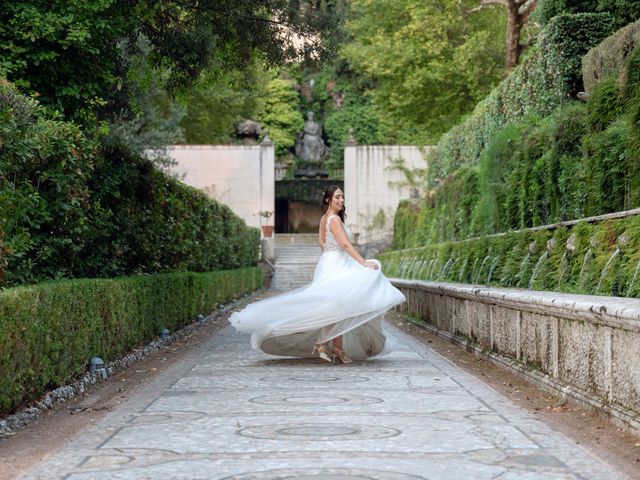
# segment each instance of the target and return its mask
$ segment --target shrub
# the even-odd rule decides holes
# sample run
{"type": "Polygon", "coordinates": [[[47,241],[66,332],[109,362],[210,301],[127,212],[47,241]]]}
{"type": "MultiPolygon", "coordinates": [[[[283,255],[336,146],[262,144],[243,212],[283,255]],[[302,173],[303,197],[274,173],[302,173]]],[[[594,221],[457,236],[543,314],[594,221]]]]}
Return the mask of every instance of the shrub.
{"type": "Polygon", "coordinates": [[[110,279],[65,280],[7,289],[0,291],[0,389],[0,414],[9,413],[26,401],[35,399],[46,390],[65,384],[85,371],[89,359],[96,355],[109,362],[126,353],[132,348],[153,340],[163,327],[174,331],[194,321],[198,313],[207,314],[215,310],[218,304],[227,302],[245,292],[261,287],[262,273],[257,267],[208,273],[174,273],[110,279]]]}
{"type": "Polygon", "coordinates": [[[640,3],[635,0],[598,0],[598,11],[611,13],[615,20],[615,28],[621,28],[630,23],[640,19],[640,3]]]}
{"type": "Polygon", "coordinates": [[[536,8],[534,12],[533,17],[537,22],[544,26],[556,16],[562,14],[593,13],[606,12],[612,15],[615,28],[620,28],[640,18],[640,4],[635,0],[538,0],[536,8]]]}
{"type": "Polygon", "coordinates": [[[595,86],[589,98],[589,114],[588,116],[590,125],[593,130],[600,131],[604,130],[609,124],[623,113],[623,101],[615,77],[608,77],[595,86]]]}
{"type": "Polygon", "coordinates": [[[539,0],[536,6],[533,16],[534,19],[543,26],[548,24],[553,18],[561,14],[592,13],[597,11],[599,0],[539,0]]]}
{"type": "Polygon", "coordinates": [[[120,146],[102,146],[85,136],[76,125],[49,117],[34,100],[20,95],[7,81],[0,81],[0,287],[36,282],[47,279],[82,277],[102,277],[181,270],[204,271],[253,265],[257,258],[259,231],[247,226],[225,206],[209,199],[201,192],[165,175],[145,159],[120,146]]]}

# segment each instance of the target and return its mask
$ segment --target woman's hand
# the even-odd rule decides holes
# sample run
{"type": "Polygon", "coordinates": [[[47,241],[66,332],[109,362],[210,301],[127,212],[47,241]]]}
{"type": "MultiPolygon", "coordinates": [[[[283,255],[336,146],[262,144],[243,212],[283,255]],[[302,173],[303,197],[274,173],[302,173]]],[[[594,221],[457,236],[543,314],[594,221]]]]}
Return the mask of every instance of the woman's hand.
{"type": "Polygon", "coordinates": [[[373,269],[377,271],[378,267],[377,263],[370,261],[365,261],[363,265],[364,266],[367,268],[373,269]]]}

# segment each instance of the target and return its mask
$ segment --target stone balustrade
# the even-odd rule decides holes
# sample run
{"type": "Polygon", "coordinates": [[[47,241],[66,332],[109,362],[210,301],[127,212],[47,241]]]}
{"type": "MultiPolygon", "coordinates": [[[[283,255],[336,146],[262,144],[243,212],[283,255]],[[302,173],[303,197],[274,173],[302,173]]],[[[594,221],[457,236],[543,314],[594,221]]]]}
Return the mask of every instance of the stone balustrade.
{"type": "Polygon", "coordinates": [[[570,397],[579,402],[609,414],[616,423],[636,433],[640,433],[640,300],[627,298],[579,295],[517,289],[496,288],[472,285],[396,279],[391,280],[405,295],[408,301],[399,307],[406,315],[423,320],[428,328],[450,339],[487,356],[497,363],[523,374],[546,388],[570,397]]]}

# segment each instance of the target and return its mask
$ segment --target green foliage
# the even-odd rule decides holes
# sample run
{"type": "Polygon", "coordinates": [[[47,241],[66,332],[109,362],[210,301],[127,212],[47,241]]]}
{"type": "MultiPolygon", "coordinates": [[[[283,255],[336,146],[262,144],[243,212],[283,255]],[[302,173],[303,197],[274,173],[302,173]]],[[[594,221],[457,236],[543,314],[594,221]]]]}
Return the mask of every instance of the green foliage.
{"type": "Polygon", "coordinates": [[[185,141],[189,144],[225,144],[230,143],[236,138],[235,125],[245,119],[254,119],[258,108],[259,99],[263,94],[263,87],[269,80],[266,74],[257,65],[244,71],[233,71],[218,73],[211,71],[206,72],[202,75],[197,84],[180,98],[181,103],[186,105],[187,113],[182,120],[181,125],[185,132],[185,141]]]}
{"type": "Polygon", "coordinates": [[[262,100],[262,104],[257,117],[263,128],[267,129],[270,137],[276,146],[276,156],[286,155],[290,148],[294,146],[298,135],[304,125],[304,119],[298,108],[298,93],[294,90],[292,82],[281,78],[275,78],[268,82],[265,89],[265,96],[262,100]]]}
{"type": "Polygon", "coordinates": [[[626,76],[625,97],[632,102],[637,103],[637,98],[640,93],[640,48],[635,48],[628,58],[626,66],[626,76]]]}
{"type": "Polygon", "coordinates": [[[351,19],[346,26],[353,39],[342,48],[342,54],[356,71],[361,72],[375,81],[375,86],[370,93],[386,125],[393,125],[395,132],[402,132],[402,141],[423,144],[432,142],[454,125],[498,82],[502,74],[504,45],[504,11],[483,9],[478,12],[468,13],[478,2],[474,0],[448,1],[388,0],[381,1],[359,0],[351,3],[352,11],[351,19]]]}
{"type": "Polygon", "coordinates": [[[621,28],[636,20],[640,19],[640,3],[635,0],[598,0],[598,11],[603,12],[607,12],[613,15],[616,28],[621,28]]]}
{"type": "Polygon", "coordinates": [[[404,278],[482,284],[504,287],[513,287],[573,293],[593,294],[640,298],[640,216],[623,218],[595,223],[581,223],[551,229],[525,230],[455,242],[438,243],[422,247],[384,253],[380,255],[386,275],[404,278]],[[566,248],[568,244],[573,244],[573,249],[566,248]]]}
{"type": "Polygon", "coordinates": [[[416,231],[415,226],[418,219],[419,207],[413,204],[408,200],[404,200],[400,202],[394,218],[394,235],[392,247],[395,250],[399,250],[413,246],[413,235],[416,231]]]}
{"type": "Polygon", "coordinates": [[[127,92],[128,105],[123,105],[120,112],[114,112],[108,120],[108,132],[102,142],[125,145],[132,151],[152,159],[156,166],[165,169],[174,163],[168,152],[167,146],[183,142],[183,132],[180,123],[185,114],[185,109],[177,103],[165,87],[172,72],[167,68],[153,66],[149,42],[142,37],[137,42],[135,52],[128,49],[123,50],[123,55],[128,67],[126,78],[122,90],[127,92]]]}
{"type": "Polygon", "coordinates": [[[478,169],[478,188],[480,193],[472,215],[471,231],[476,235],[491,233],[508,230],[509,227],[503,207],[507,204],[507,197],[512,193],[509,189],[509,178],[512,174],[513,162],[518,145],[523,133],[520,127],[513,125],[505,128],[494,137],[480,158],[478,169]]]}
{"type": "Polygon", "coordinates": [[[223,9],[217,2],[185,2],[170,0],[151,2],[138,0],[126,2],[110,0],[83,1],[75,0],[23,0],[4,3],[0,13],[0,43],[3,47],[0,73],[29,93],[38,92],[44,103],[64,112],[68,119],[92,120],[97,106],[102,113],[118,114],[128,103],[125,89],[128,67],[123,49],[135,47],[140,35],[150,42],[154,65],[166,67],[171,74],[166,83],[173,88],[188,85],[203,71],[214,65],[219,69],[242,68],[251,64],[258,53],[271,62],[280,63],[298,57],[300,53],[309,58],[313,52],[322,53],[324,47],[318,42],[307,42],[302,53],[294,46],[296,35],[310,39],[325,34],[330,36],[340,25],[336,18],[339,8],[309,8],[308,2],[300,2],[296,8],[287,0],[234,0],[225,2],[223,9]],[[283,34],[282,24],[286,24],[287,35],[283,34]]]}
{"type": "Polygon", "coordinates": [[[420,209],[417,222],[403,210],[408,207],[404,204],[397,215],[394,245],[398,248],[431,244],[531,227],[640,207],[640,153],[638,128],[628,113],[637,107],[631,102],[624,103],[615,82],[610,79],[597,87],[588,104],[576,102],[567,104],[542,121],[533,117],[523,124],[507,126],[492,138],[476,166],[466,166],[445,179],[428,197],[420,209]],[[405,220],[411,225],[402,225],[405,220]]]}
{"type": "Polygon", "coordinates": [[[121,147],[99,147],[84,136],[76,125],[48,117],[35,101],[19,95],[7,81],[0,81],[0,287],[67,277],[100,277],[179,270],[205,271],[253,265],[257,257],[259,230],[248,227],[226,207],[208,199],[203,193],[185,185],[155,169],[151,162],[121,147]]]}
{"type": "Polygon", "coordinates": [[[0,238],[4,238],[1,253],[3,270],[0,274],[0,284],[27,281],[36,271],[44,277],[55,278],[70,274],[74,269],[74,261],[84,246],[83,242],[90,229],[87,216],[91,201],[86,181],[92,174],[94,165],[93,144],[85,138],[77,126],[44,116],[36,101],[23,97],[5,80],[0,80],[0,238]]]}
{"type": "Polygon", "coordinates": [[[606,12],[612,15],[615,28],[620,28],[640,18],[640,4],[634,0],[538,0],[536,8],[534,12],[534,17],[541,25],[545,25],[549,23],[551,19],[558,15],[563,14],[592,13],[606,12]]]}
{"type": "Polygon", "coordinates": [[[17,287],[0,291],[0,336],[2,343],[0,350],[0,414],[9,413],[27,401],[36,399],[46,390],[62,385],[76,378],[86,371],[88,360],[95,355],[109,362],[154,339],[163,327],[173,331],[193,322],[197,314],[210,314],[221,303],[226,303],[245,292],[262,287],[262,272],[257,268],[240,269],[197,274],[188,272],[109,279],[89,279],[49,282],[27,287],[17,287]]]}
{"type": "Polygon", "coordinates": [[[0,13],[0,42],[3,46],[3,58],[0,67],[0,74],[7,77],[28,92],[39,94],[45,103],[66,112],[74,118],[82,114],[82,110],[94,106],[118,87],[117,69],[120,61],[117,42],[133,31],[135,24],[132,8],[110,0],[88,1],[45,1],[32,0],[5,3],[0,13]]]}
{"type": "Polygon", "coordinates": [[[640,192],[631,192],[631,179],[638,174],[638,158],[629,158],[628,153],[627,140],[631,134],[631,127],[627,119],[622,118],[615,121],[602,132],[594,132],[585,138],[585,153],[586,157],[585,174],[586,204],[585,211],[586,215],[596,215],[602,213],[620,211],[640,206],[633,203],[631,198],[637,198],[640,192]]]}
{"type": "Polygon", "coordinates": [[[551,19],[561,14],[592,13],[597,11],[600,0],[538,0],[533,16],[535,20],[544,26],[548,24],[551,19]]]}
{"type": "Polygon", "coordinates": [[[381,128],[379,118],[372,105],[368,103],[357,103],[353,102],[346,105],[339,109],[336,109],[327,115],[325,123],[325,133],[328,139],[331,150],[331,155],[330,160],[332,165],[339,168],[343,167],[344,146],[349,137],[349,131],[353,128],[353,134],[357,143],[367,145],[379,144],[381,140],[381,128]]]}
{"type": "Polygon", "coordinates": [[[623,113],[623,100],[616,81],[615,77],[608,77],[595,86],[589,98],[589,112],[588,117],[591,127],[596,131],[601,131],[606,128],[609,124],[623,113]]]}
{"type": "Polygon", "coordinates": [[[476,164],[483,151],[497,132],[509,123],[518,123],[530,116],[545,117],[582,89],[579,64],[581,55],[607,35],[611,30],[612,20],[609,14],[586,14],[568,15],[564,14],[554,18],[542,33],[538,48],[483,100],[475,108],[471,115],[466,120],[443,135],[429,156],[429,182],[432,187],[464,164],[476,164]]]}

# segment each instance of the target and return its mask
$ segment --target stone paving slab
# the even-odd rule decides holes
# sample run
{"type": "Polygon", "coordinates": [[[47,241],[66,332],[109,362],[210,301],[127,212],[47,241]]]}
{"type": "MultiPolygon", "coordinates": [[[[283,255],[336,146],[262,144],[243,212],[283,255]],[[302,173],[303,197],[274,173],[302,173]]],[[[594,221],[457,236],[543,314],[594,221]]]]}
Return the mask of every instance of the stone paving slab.
{"type": "Polygon", "coordinates": [[[27,479],[115,479],[334,480],[528,479],[621,479],[611,467],[518,408],[495,391],[398,330],[388,327],[398,347],[390,355],[350,365],[330,365],[315,359],[288,359],[268,356],[251,350],[248,337],[227,329],[207,340],[170,371],[161,375],[126,402],[22,478],[27,479]]]}

